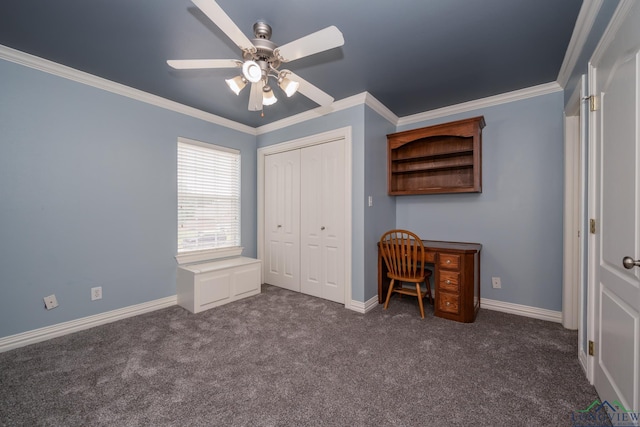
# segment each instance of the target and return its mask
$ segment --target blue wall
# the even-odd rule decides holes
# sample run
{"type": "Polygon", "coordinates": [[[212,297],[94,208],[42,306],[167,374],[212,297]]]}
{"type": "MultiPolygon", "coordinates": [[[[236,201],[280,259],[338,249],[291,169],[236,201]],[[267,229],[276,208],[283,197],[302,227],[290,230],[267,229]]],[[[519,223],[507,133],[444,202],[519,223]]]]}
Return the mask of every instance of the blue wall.
{"type": "Polygon", "coordinates": [[[550,94],[412,125],[398,130],[404,130],[481,115],[485,116],[486,124],[483,133],[482,159],[483,193],[409,196],[396,196],[396,222],[398,227],[414,231],[424,239],[478,242],[483,244],[481,259],[481,296],[485,298],[558,311],[562,309],[563,187],[564,176],[563,157],[563,92],[550,94]],[[501,276],[502,289],[492,289],[491,276],[501,276]]]}
{"type": "Polygon", "coordinates": [[[387,140],[386,135],[395,132],[395,126],[371,109],[367,107],[365,111],[365,154],[364,204],[365,208],[364,227],[364,265],[366,266],[364,274],[365,288],[364,301],[377,297],[377,243],[384,232],[395,227],[396,220],[395,207],[395,197],[388,195],[387,186],[387,140]],[[368,195],[373,198],[373,207],[368,207],[368,195]]]}
{"type": "Polygon", "coordinates": [[[396,227],[412,229],[425,238],[482,242],[482,256],[482,297],[555,310],[561,310],[563,170],[562,92],[407,126],[398,129],[366,105],[359,105],[256,137],[9,62],[0,61],[0,127],[2,142],[0,165],[0,337],[23,332],[169,296],[175,295],[176,207],[176,138],[186,137],[242,150],[242,240],[247,256],[256,256],[256,149],[350,125],[352,130],[352,299],[364,303],[377,295],[376,242],[384,230],[396,227]],[[483,158],[483,194],[388,197],[386,193],[386,134],[477,115],[485,115],[483,158]],[[55,293],[61,306],[51,311],[44,310],[42,297],[55,293]],[[90,287],[103,286],[103,300],[90,302],[90,287]],[[503,290],[493,290],[490,286],[491,275],[502,277],[503,290]],[[373,197],[374,207],[366,206],[369,195],[373,197]]]}
{"type": "Polygon", "coordinates": [[[1,141],[0,172],[0,337],[26,331],[169,296],[176,294],[176,144],[179,136],[240,149],[242,158],[242,242],[247,256],[256,256],[256,137],[12,63],[0,60],[0,135],[1,141]],[[60,306],[50,311],[44,310],[42,297],[55,293],[60,306]],[[90,287],[103,286],[103,300],[90,301],[90,287]]]}

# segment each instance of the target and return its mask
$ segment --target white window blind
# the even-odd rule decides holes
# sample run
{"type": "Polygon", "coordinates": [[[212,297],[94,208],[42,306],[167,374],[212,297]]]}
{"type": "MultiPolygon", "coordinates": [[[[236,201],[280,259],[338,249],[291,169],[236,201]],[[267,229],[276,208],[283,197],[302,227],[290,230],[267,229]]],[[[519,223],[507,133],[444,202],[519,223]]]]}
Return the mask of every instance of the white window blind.
{"type": "Polygon", "coordinates": [[[240,151],[232,149],[180,138],[178,144],[177,182],[178,186],[178,253],[240,246],[240,151]]]}

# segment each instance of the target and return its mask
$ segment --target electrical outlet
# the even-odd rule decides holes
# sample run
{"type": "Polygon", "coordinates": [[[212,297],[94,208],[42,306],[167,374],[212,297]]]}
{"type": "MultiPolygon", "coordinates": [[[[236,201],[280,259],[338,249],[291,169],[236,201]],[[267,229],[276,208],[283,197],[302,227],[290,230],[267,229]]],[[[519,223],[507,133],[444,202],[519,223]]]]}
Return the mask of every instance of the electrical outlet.
{"type": "Polygon", "coordinates": [[[371,207],[373,206],[373,200],[372,196],[368,196],[368,206],[371,207]]]}
{"type": "Polygon", "coordinates": [[[102,287],[95,287],[91,288],[91,299],[92,301],[102,299],[102,287]]]}
{"type": "Polygon", "coordinates": [[[55,295],[53,293],[52,295],[45,297],[44,298],[45,309],[50,310],[57,307],[58,305],[57,299],[55,295]]]}
{"type": "Polygon", "coordinates": [[[501,281],[500,277],[492,277],[492,287],[495,288],[501,288],[501,281]]]}

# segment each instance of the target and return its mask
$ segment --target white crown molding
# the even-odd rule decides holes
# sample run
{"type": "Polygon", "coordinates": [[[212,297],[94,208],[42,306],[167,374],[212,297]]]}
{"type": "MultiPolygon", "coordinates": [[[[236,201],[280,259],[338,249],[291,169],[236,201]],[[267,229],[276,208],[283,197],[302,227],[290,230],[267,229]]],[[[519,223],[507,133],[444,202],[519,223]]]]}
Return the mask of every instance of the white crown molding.
{"type": "Polygon", "coordinates": [[[227,119],[117,83],[47,60],[4,46],[0,44],[0,58],[12,62],[31,68],[137,100],[235,130],[255,136],[281,129],[300,123],[363,104],[368,106],[395,126],[402,126],[456,114],[556,92],[563,89],[557,82],[553,82],[481,99],[441,108],[400,118],[369,93],[365,92],[337,101],[326,107],[320,107],[255,128],[227,119]]]}
{"type": "Polygon", "coordinates": [[[399,118],[395,114],[369,93],[365,92],[334,102],[330,107],[320,107],[256,128],[258,135],[264,134],[300,123],[355,106],[365,104],[371,108],[395,126],[402,126],[470,111],[557,92],[564,90],[556,81],[544,84],[506,93],[425,112],[399,118]]]}
{"type": "Polygon", "coordinates": [[[389,122],[395,126],[398,124],[399,117],[396,115],[383,104],[372,95],[365,91],[365,104],[372,109],[382,117],[389,121],[389,122]]]}
{"type": "Polygon", "coordinates": [[[598,13],[603,3],[603,0],[585,0],[583,3],[576,21],[572,35],[560,70],[557,79],[560,86],[565,87],[575,67],[579,57],[583,49],[589,34],[591,31],[598,13]]]}
{"type": "Polygon", "coordinates": [[[502,94],[437,109],[400,118],[398,122],[397,126],[403,126],[430,120],[467,112],[483,108],[486,108],[530,98],[562,91],[562,87],[556,82],[548,83],[502,94]]]}
{"type": "Polygon", "coordinates": [[[41,58],[4,46],[0,44],[0,58],[18,64],[100,89],[179,113],[232,129],[255,136],[257,132],[254,128],[173,101],[99,77],[41,58]]]}
{"type": "Polygon", "coordinates": [[[367,92],[363,92],[337,101],[326,107],[320,107],[267,124],[256,128],[257,135],[268,133],[276,130],[283,129],[292,125],[297,124],[356,106],[361,105],[367,105],[395,126],[397,124],[398,118],[395,114],[374,97],[367,92]]]}
{"type": "Polygon", "coordinates": [[[76,332],[153,311],[173,306],[177,304],[177,295],[159,299],[135,305],[82,318],[9,336],[0,339],[0,352],[3,352],[76,332]]]}
{"type": "Polygon", "coordinates": [[[601,38],[590,60],[590,63],[599,63],[606,50],[616,36],[618,30],[623,23],[631,9],[638,0],[621,0],[601,38]]]}
{"type": "Polygon", "coordinates": [[[259,135],[268,133],[310,120],[318,118],[326,115],[362,104],[365,102],[365,91],[363,93],[339,100],[332,103],[331,105],[323,107],[318,107],[311,110],[294,115],[256,128],[256,134],[259,135]]]}
{"type": "Polygon", "coordinates": [[[562,312],[517,304],[494,300],[481,298],[481,308],[496,311],[523,316],[558,323],[562,323],[562,312]]]}

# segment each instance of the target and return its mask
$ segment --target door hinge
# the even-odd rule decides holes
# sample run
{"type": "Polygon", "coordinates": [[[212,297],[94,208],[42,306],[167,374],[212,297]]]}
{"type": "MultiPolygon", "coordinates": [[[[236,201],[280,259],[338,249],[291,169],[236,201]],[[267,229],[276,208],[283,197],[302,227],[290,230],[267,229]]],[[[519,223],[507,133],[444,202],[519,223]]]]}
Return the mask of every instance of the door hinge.
{"type": "Polygon", "coordinates": [[[590,219],[590,233],[592,234],[596,234],[596,223],[595,219],[590,219]]]}
{"type": "Polygon", "coordinates": [[[597,111],[599,106],[598,102],[598,98],[596,95],[592,95],[590,96],[589,97],[589,103],[590,111],[597,111]]]}
{"type": "Polygon", "coordinates": [[[590,356],[594,356],[594,342],[590,340],[588,342],[588,355],[590,356]]]}

